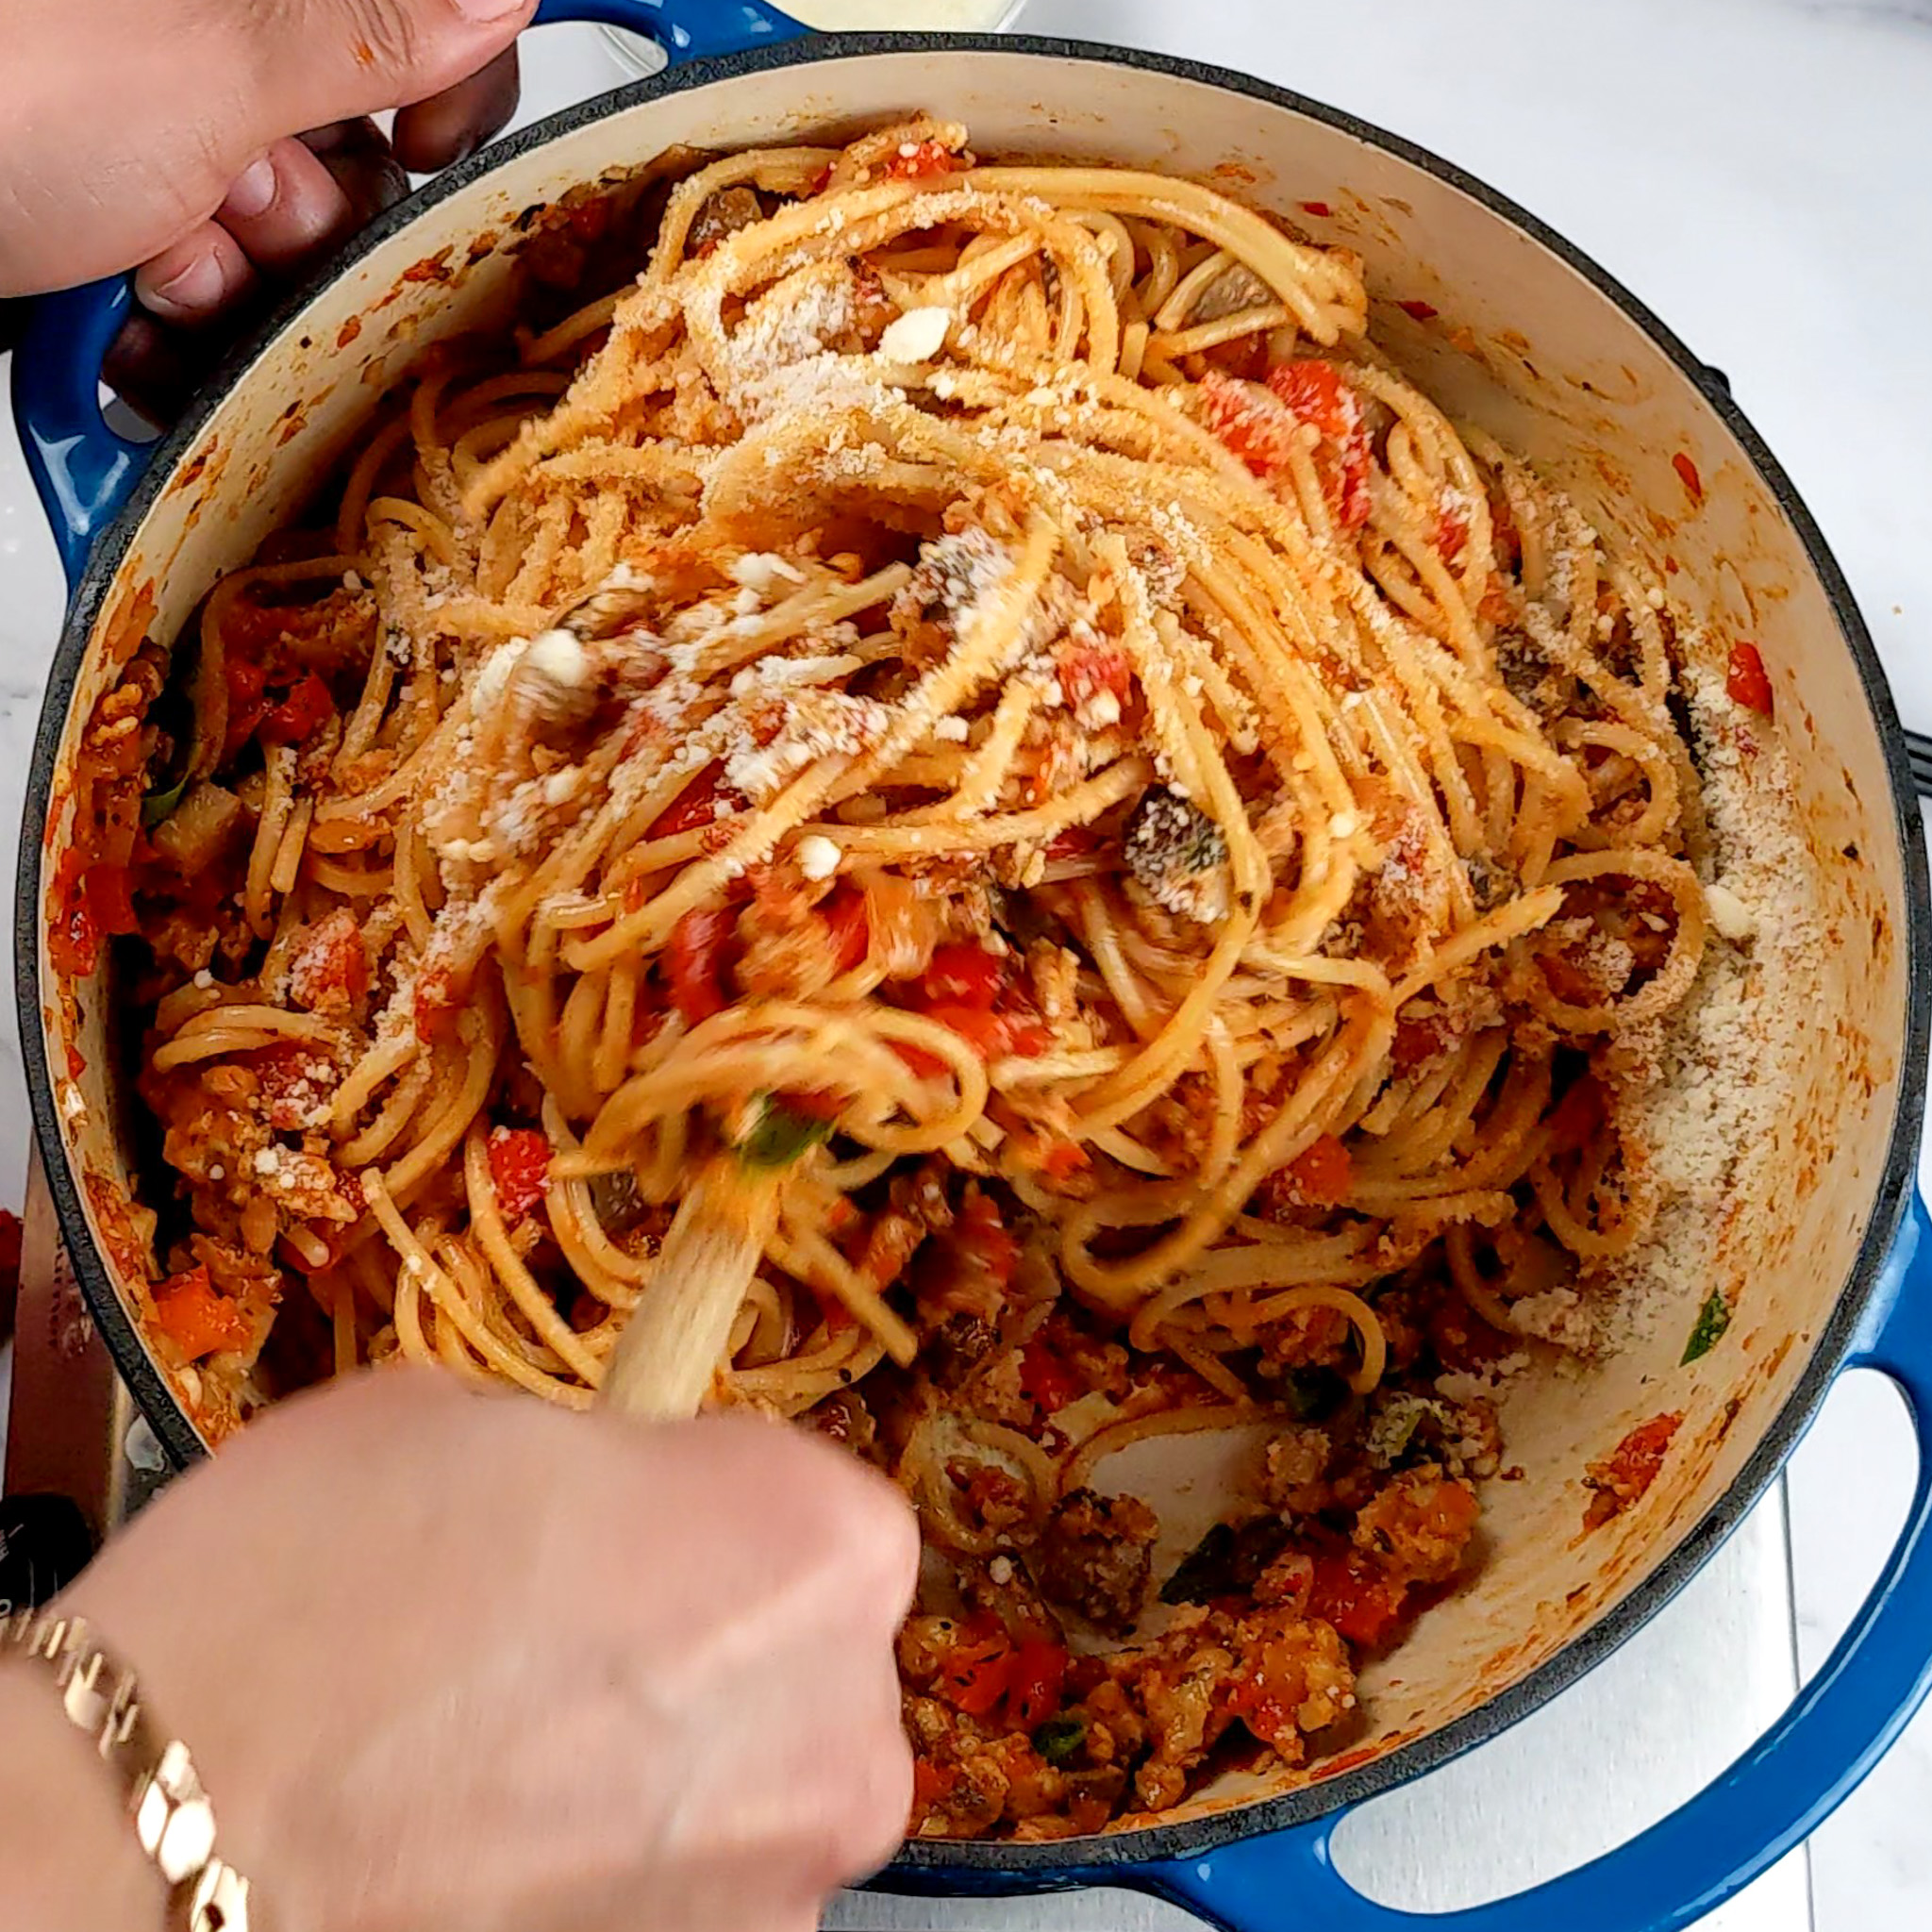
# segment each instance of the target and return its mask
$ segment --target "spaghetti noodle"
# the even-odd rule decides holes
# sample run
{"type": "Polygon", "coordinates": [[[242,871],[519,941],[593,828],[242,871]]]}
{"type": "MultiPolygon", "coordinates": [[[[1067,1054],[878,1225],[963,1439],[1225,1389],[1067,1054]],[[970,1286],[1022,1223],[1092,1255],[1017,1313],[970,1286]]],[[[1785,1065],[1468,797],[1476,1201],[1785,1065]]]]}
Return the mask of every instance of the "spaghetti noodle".
{"type": "Polygon", "coordinates": [[[139,925],[146,1097],[175,1181],[149,1326],[215,1436],[291,1383],[401,1356],[588,1405],[693,1162],[724,1148],[784,1173],[776,1232],[717,1374],[716,1400],[825,1426],[902,1476],[953,1579],[905,1643],[923,1831],[1071,1832],[1176,1801],[1239,1740],[1291,1763],[1352,1707],[1353,1665],[1459,1566],[1496,1448],[1493,1411],[1433,1387],[1521,1346],[1517,1301],[1578,1289],[1641,1236],[1657,1201],[1619,1135],[1620,1041],[1687,998],[1707,940],[1697,774],[1671,706],[1689,640],[1651,580],[1520,461],[1452,423],[1377,351],[1358,263],[1198,184],[1114,169],[980,165],[960,128],[925,121],[857,141],[699,159],[654,203],[575,202],[559,233],[610,248],[653,225],[642,275],[517,339],[439,350],[352,462],[326,525],[294,533],[208,597],[182,714],[166,717],[166,653],[146,649],[95,726],[136,715],[142,758],[98,774],[94,807],[158,774],[127,891],[69,878],[68,950],[139,925]],[[1151,1587],[1151,1512],[1098,1490],[1108,1455],[1151,1433],[1271,1424],[1266,1499],[1168,1578],[1171,1626],[1140,1648],[1071,1657],[1064,1628],[1125,1632],[1151,1587]],[[1213,1677],[1191,1724],[1176,1686],[1213,1677]]]}

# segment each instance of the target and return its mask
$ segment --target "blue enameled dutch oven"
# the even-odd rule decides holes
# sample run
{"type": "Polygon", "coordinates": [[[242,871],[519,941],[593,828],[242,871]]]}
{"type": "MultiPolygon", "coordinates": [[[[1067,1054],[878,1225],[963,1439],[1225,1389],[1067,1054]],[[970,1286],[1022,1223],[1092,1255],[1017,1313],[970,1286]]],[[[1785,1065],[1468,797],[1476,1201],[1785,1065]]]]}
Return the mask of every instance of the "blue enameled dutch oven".
{"type": "Polygon", "coordinates": [[[1507,200],[1414,145],[1284,91],[1189,62],[1030,38],[815,37],[748,0],[559,0],[546,14],[641,27],[667,48],[668,73],[558,116],[469,159],[375,224],[320,283],[288,305],[160,445],[137,449],[103,426],[95,380],[125,293],[101,286],[42,303],[14,366],[19,423],[75,586],[36,748],[17,901],[21,1019],[40,1147],[95,1318],[158,1436],[178,1459],[204,1454],[189,1387],[159,1371],[129,1320],[121,1283],[143,1268],[100,984],[61,985],[45,957],[46,891],[73,829],[67,771],[84,720],[144,634],[171,639],[208,587],[281,523],[401,370],[430,342],[504,309],[521,211],[682,142],[725,148],[860,125],[921,107],[967,122],[981,154],[1057,153],[1234,178],[1368,258],[1379,339],[1441,400],[1529,456],[1608,529],[1660,560],[1718,637],[1755,637],[1768,663],[1831,933],[1825,985],[1765,1052],[1791,1056],[1797,1101],[1778,1125],[1777,1185],[1736,1204],[1720,1277],[1585,1379],[1513,1396],[1505,1422],[1523,1482],[1490,1485],[1480,1574],[1364,1680],[1367,1734],[1308,1773],[1231,1779],[1152,1824],[1069,1843],[910,1845],[879,1882],[903,1890],[995,1893],[1112,1883],[1155,1891],[1240,1931],[1659,1932],[1698,1919],[1805,1837],[1874,1763],[1926,1692],[1932,1639],[1932,1486],[1922,1468],[1907,1531],[1838,1653],[1764,1739],[1691,1804],[1598,1862],[1499,1904],[1429,1920],[1372,1905],[1337,1873],[1329,1847],[1348,1808],[1494,1735],[1576,1678],[1670,1600],[1764,1491],[1840,1372],[1871,1364],[1900,1382],[1923,1431],[1932,1399],[1932,1275],[1912,1181],[1926,1070],[1927,882],[1902,740],[1877,659],[1840,571],[1792,487],[1713,373],[1603,271],[1507,200]],[[1634,1425],[1666,1408],[1685,1418],[1663,1474],[1641,1504],[1586,1537],[1581,1475],[1634,1425]],[[1696,1301],[1722,1286],[1738,1308],[1723,1342],[1688,1368],[1677,1362],[1696,1301]],[[1695,465],[1702,500],[1687,493],[1674,457],[1695,465]]]}

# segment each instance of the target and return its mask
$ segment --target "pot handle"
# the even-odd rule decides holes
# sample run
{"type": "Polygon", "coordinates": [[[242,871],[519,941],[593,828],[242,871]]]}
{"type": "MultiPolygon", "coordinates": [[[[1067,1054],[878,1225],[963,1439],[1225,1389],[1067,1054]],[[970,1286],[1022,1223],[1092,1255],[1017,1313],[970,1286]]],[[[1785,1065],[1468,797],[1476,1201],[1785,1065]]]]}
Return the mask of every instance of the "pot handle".
{"type": "Polygon", "coordinates": [[[122,436],[105,422],[100,400],[100,371],[132,303],[128,277],[115,276],[36,299],[12,358],[12,405],[30,476],[50,524],[70,589],[78,582],[95,536],[120,512],[145,465],[149,446],[122,436]]]}
{"type": "Polygon", "coordinates": [[[1713,1910],[1812,1833],[1872,1769],[1932,1688],[1932,1220],[1915,1196],[1846,1365],[1876,1368],[1897,1381],[1909,1405],[1920,1443],[1920,1467],[1907,1526],[1857,1619],[1828,1661],[1767,1733],[1703,1792],[1639,1837],[1580,1869],[1493,1904],[1435,1915],[1384,1907],[1357,1891],[1334,1866],[1330,1840],[1343,1812],[1193,1859],[1108,1872],[1104,1882],[1139,1885],[1190,1909],[1227,1932],[1675,1932],[1713,1910]]]}
{"type": "Polygon", "coordinates": [[[674,67],[691,59],[738,53],[803,37],[811,30],[762,0],[540,0],[533,25],[561,22],[595,23],[619,27],[657,42],[674,67]]]}
{"type": "MultiPolygon", "coordinates": [[[[95,537],[120,513],[145,466],[150,446],[121,436],[104,419],[99,398],[101,368],[131,306],[128,278],[115,276],[41,298],[34,303],[13,359],[12,403],[31,478],[50,524],[70,588],[78,583],[95,537]]],[[[758,0],[541,0],[532,23],[593,22],[624,27],[657,41],[673,67],[693,58],[735,53],[804,36],[808,28],[758,0]]]]}

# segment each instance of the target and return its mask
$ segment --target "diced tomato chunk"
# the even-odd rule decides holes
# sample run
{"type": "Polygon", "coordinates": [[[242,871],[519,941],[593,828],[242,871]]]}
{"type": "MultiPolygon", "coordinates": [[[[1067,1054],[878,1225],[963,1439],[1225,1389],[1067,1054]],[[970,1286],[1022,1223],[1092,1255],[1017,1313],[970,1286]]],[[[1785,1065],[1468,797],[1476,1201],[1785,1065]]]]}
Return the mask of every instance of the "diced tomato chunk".
{"type": "Polygon", "coordinates": [[[959,164],[958,158],[939,141],[927,140],[915,143],[908,143],[909,152],[904,149],[891,157],[883,172],[888,179],[917,180],[952,173],[959,164]]]}
{"type": "Polygon", "coordinates": [[[929,1812],[950,1796],[958,1784],[962,1774],[958,1768],[938,1765],[922,1756],[914,1760],[914,1798],[915,1815],[929,1812]]]}
{"type": "Polygon", "coordinates": [[[990,1716],[1005,1696],[1012,1659],[1011,1643],[1002,1635],[992,1635],[958,1645],[942,1665],[936,1684],[941,1695],[969,1716],[990,1716]]]}
{"type": "Polygon", "coordinates": [[[224,678],[226,686],[228,711],[222,761],[232,759],[256,734],[266,709],[264,695],[267,673],[259,662],[237,654],[235,644],[240,641],[231,636],[224,661],[224,678]]]}
{"type": "Polygon", "coordinates": [[[1331,513],[1344,531],[1355,530],[1366,522],[1371,509],[1368,483],[1372,463],[1371,442],[1358,391],[1334,364],[1315,358],[1277,364],[1268,376],[1268,389],[1284,403],[1298,422],[1313,425],[1322,439],[1313,455],[1331,513]]]}
{"type": "Polygon", "coordinates": [[[977,1005],[961,1002],[939,1002],[925,1008],[925,1016],[960,1035],[988,1061],[1011,1056],[1032,1058],[1043,1052],[1050,1041],[1042,1024],[1025,1014],[1002,1015],[977,1005]]]}
{"type": "Polygon", "coordinates": [[[864,892],[847,887],[835,893],[818,909],[831,929],[835,959],[841,973],[854,971],[866,960],[871,941],[869,915],[864,892]]]}
{"type": "Polygon", "coordinates": [[[724,982],[727,946],[735,928],[736,917],[729,909],[698,909],[686,913],[672,931],[664,955],[672,1003],[688,1027],[694,1027],[726,1008],[731,999],[724,982]]]}
{"type": "Polygon", "coordinates": [[[715,762],[692,779],[649,828],[646,837],[651,840],[664,839],[708,825],[719,818],[743,808],[742,796],[724,783],[724,764],[715,762]]]}
{"type": "Polygon", "coordinates": [[[1059,1709],[1070,1657],[1065,1647],[1042,1641],[1028,1641],[1018,1646],[1008,1674],[1007,1696],[1008,1720],[1029,1732],[1059,1709]]]}
{"type": "Polygon", "coordinates": [[[417,977],[412,1003],[416,1031],[421,1039],[434,1042],[449,1042],[458,1038],[458,1017],[468,988],[448,965],[437,964],[425,968],[417,977]]]}
{"type": "Polygon", "coordinates": [[[513,1223],[524,1218],[538,1205],[546,1191],[552,1150],[545,1134],[532,1128],[498,1128],[491,1133],[487,1145],[488,1158],[499,1208],[506,1220],[513,1223]]]}
{"type": "Polygon", "coordinates": [[[1209,369],[1199,384],[1208,428],[1257,476],[1268,479],[1289,463],[1296,429],[1295,419],[1268,391],[1209,369]]]}
{"type": "Polygon", "coordinates": [[[1226,1708],[1231,1715],[1241,1721],[1256,1738],[1269,1745],[1286,1742],[1298,1735],[1292,1707],[1274,1695],[1260,1675],[1236,1682],[1226,1693],[1226,1708]]]}
{"type": "Polygon", "coordinates": [[[1441,311],[1423,299],[1399,300],[1396,306],[1412,318],[1420,322],[1434,319],[1441,311]]]}
{"type": "Polygon", "coordinates": [[[367,950],[355,916],[341,908],[308,928],[296,948],[289,969],[289,994],[296,1004],[312,1011],[339,1011],[366,996],[370,981],[367,950]]]}
{"type": "Polygon", "coordinates": [[[266,711],[259,727],[259,737],[267,743],[302,743],[314,735],[334,714],[334,705],[326,685],[311,673],[296,683],[283,701],[266,711]]]}
{"type": "Polygon", "coordinates": [[[212,1288],[207,1265],[203,1264],[167,1278],[153,1290],[157,1326],[189,1362],[214,1353],[244,1349],[252,1339],[253,1325],[240,1306],[212,1288]]]}
{"type": "Polygon", "coordinates": [[[1358,1554],[1327,1554],[1316,1557],[1307,1610],[1309,1616],[1329,1622],[1346,1641],[1369,1649],[1381,1645],[1401,1617],[1405,1589],[1358,1554]]]}
{"type": "Polygon", "coordinates": [[[1045,855],[1049,860],[1060,860],[1082,857],[1096,849],[1102,841],[1091,825],[1073,825],[1060,832],[1047,846],[1045,855]]]}
{"type": "Polygon", "coordinates": [[[302,1042],[286,1040],[246,1055],[243,1062],[256,1076],[258,1093],[268,1124],[278,1132],[299,1132],[309,1128],[333,1082],[334,1066],[327,1056],[302,1042]]]}
{"type": "Polygon", "coordinates": [[[970,1621],[964,1630],[965,1639],[941,1666],[937,1684],[940,1693],[966,1715],[990,1719],[1004,1704],[1006,1720],[1015,1727],[1031,1730],[1060,1707],[1071,1657],[1064,1646],[1033,1639],[1015,1645],[995,1622],[991,1632],[970,1621]]]}
{"type": "Polygon", "coordinates": [[[1067,702],[1076,712],[1104,693],[1113,698],[1116,707],[1124,708],[1131,688],[1131,671],[1124,651],[1105,641],[1075,642],[1071,640],[1062,644],[1055,658],[1058,680],[1067,702]]]}
{"type": "Polygon", "coordinates": [[[1340,440],[1352,432],[1360,409],[1340,371],[1331,362],[1308,358],[1276,364],[1268,376],[1268,389],[1288,407],[1298,421],[1313,425],[1322,436],[1340,440]]]}
{"type": "Polygon", "coordinates": [[[1063,1182],[1087,1170],[1091,1164],[1091,1158],[1084,1146],[1072,1140],[1056,1141],[1041,1161],[1041,1171],[1051,1179],[1063,1182]]]}
{"type": "Polygon", "coordinates": [[[1672,463],[1693,504],[1701,504],[1705,494],[1700,474],[1692,458],[1683,451],[1673,454],[1672,463]]]}
{"type": "Polygon", "coordinates": [[[1730,654],[1726,684],[1727,693],[1735,703],[1767,717],[1774,716],[1774,690],[1758,648],[1748,641],[1735,643],[1730,654]]]}
{"type": "Polygon", "coordinates": [[[1332,1135],[1324,1135],[1289,1164],[1288,1173],[1300,1201],[1312,1206],[1332,1207],[1346,1198],[1353,1182],[1353,1160],[1342,1141],[1332,1135]]]}
{"type": "Polygon", "coordinates": [[[1007,972],[1003,958],[973,943],[947,943],[937,948],[921,984],[927,998],[936,1003],[958,1002],[991,1009],[1007,972]]]}
{"type": "Polygon", "coordinates": [[[1019,1383],[1022,1393],[1048,1416],[1056,1414],[1085,1392],[1079,1379],[1070,1366],[1043,1342],[1035,1339],[1022,1352],[1019,1383]]]}
{"type": "Polygon", "coordinates": [[[1020,1245],[1006,1226],[997,1202],[975,1187],[968,1193],[961,1206],[954,1232],[955,1245],[973,1258],[1003,1289],[1010,1283],[1018,1267],[1020,1245]]]}
{"type": "MultiPolygon", "coordinates": [[[[939,947],[911,1001],[913,1008],[962,1036],[988,1061],[1009,1056],[1034,1057],[1045,1051],[1051,1039],[1016,978],[1009,961],[974,944],[960,942],[939,947]]],[[[898,1050],[917,1073],[928,1074],[940,1070],[932,1056],[908,1044],[898,1050]]]]}

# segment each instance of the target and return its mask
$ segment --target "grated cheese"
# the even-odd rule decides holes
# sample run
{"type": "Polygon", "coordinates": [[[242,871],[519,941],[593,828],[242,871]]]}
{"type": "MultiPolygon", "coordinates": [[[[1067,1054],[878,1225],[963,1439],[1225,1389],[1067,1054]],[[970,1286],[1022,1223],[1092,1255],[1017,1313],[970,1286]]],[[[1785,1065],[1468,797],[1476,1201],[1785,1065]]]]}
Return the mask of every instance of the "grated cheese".
{"type": "Polygon", "coordinates": [[[784,558],[771,553],[747,552],[740,556],[730,567],[730,574],[735,583],[765,595],[770,595],[782,581],[796,584],[805,582],[805,574],[784,558]]]}
{"type": "Polygon", "coordinates": [[[589,674],[589,658],[581,641],[567,629],[554,628],[541,633],[528,647],[523,660],[533,674],[546,683],[560,690],[575,690],[584,683],[589,674]]]}
{"type": "Polygon", "coordinates": [[[796,848],[796,857],[801,872],[809,880],[820,881],[833,876],[839,869],[842,856],[840,848],[833,841],[819,834],[809,834],[800,840],[796,848]]]}
{"type": "Polygon", "coordinates": [[[1723,883],[1712,883],[1707,890],[1707,902],[1713,925],[1723,937],[1734,942],[1740,942],[1753,938],[1757,928],[1757,923],[1749,908],[1723,883]]]}
{"type": "Polygon", "coordinates": [[[481,665],[473,684],[472,712],[479,713],[499,702],[511,675],[530,646],[527,639],[513,638],[499,647],[481,665]]]}
{"type": "Polygon", "coordinates": [[[1827,955],[1811,862],[1784,752],[1774,741],[1744,750],[1722,670],[1697,660],[1679,680],[1690,718],[1719,884],[1706,883],[1712,923],[1726,939],[1748,924],[1753,945],[1710,944],[1690,992],[1665,1024],[1636,1030],[1618,1046],[1645,1076],[1619,1115],[1629,1155],[1667,1199],[1644,1239],[1605,1272],[1604,1341],[1617,1347],[1647,1340],[1666,1318],[1688,1330],[1698,1307],[1726,1274],[1733,1239],[1751,1240],[1755,1217],[1740,1211],[1745,1202],[1775,1198],[1789,1170],[1788,1128],[1799,1116],[1795,1042],[1811,1026],[1827,955]]]}
{"type": "Polygon", "coordinates": [[[954,318],[950,309],[938,307],[923,307],[907,311],[892,322],[882,334],[878,347],[879,358],[890,362],[920,364],[931,360],[943,347],[954,318]]]}

